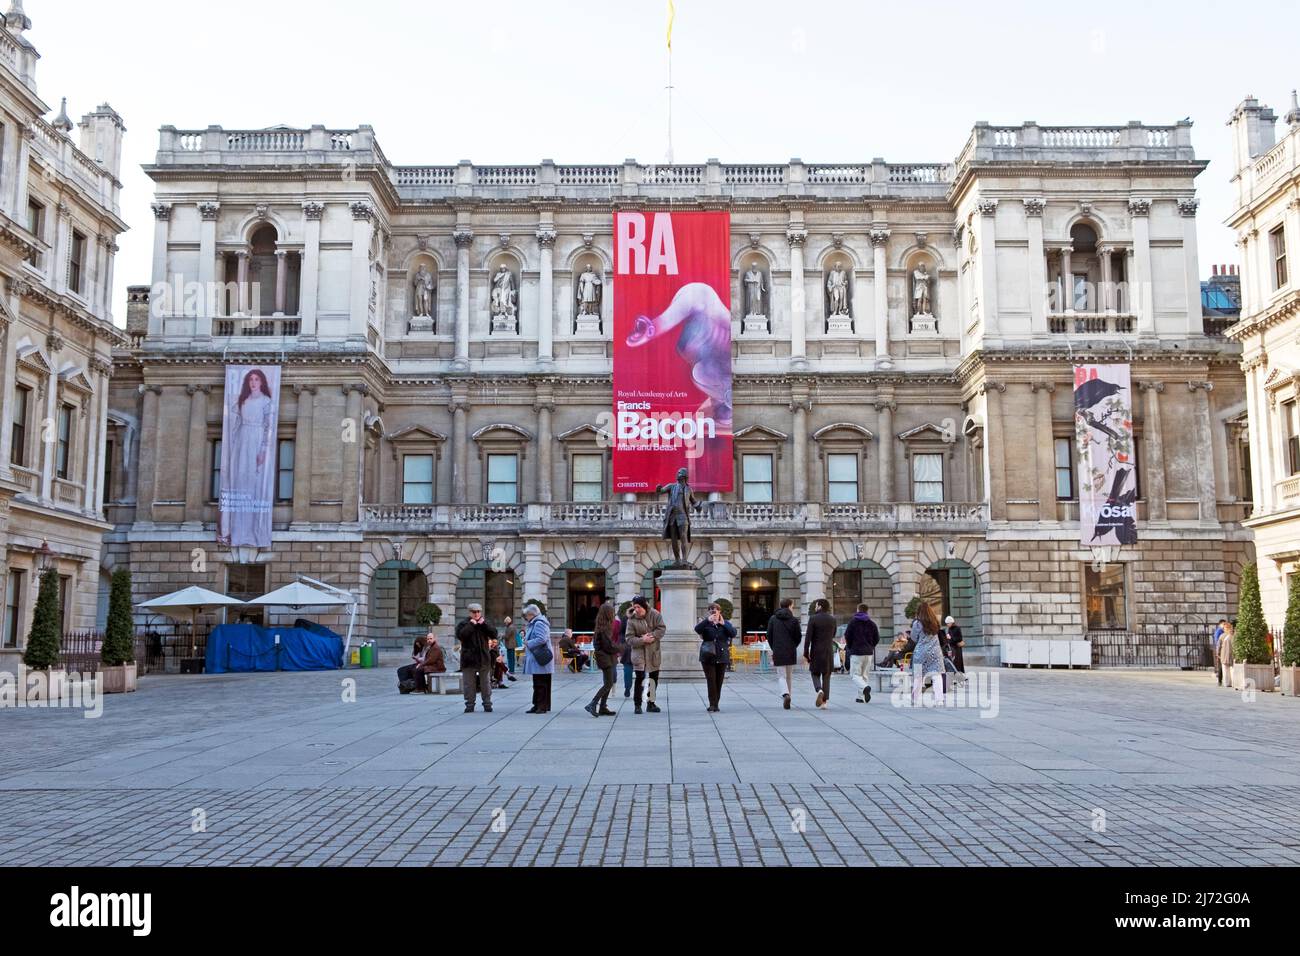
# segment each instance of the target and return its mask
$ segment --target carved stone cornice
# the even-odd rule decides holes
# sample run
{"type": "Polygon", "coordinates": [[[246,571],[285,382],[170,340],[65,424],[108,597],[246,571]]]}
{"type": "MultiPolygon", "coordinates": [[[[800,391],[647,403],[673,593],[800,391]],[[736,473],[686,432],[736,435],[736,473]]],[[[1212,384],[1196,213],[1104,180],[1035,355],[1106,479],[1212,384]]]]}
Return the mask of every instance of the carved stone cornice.
{"type": "Polygon", "coordinates": [[[139,387],[140,394],[143,396],[151,393],[161,397],[164,388],[158,384],[141,384],[139,387]]]}
{"type": "Polygon", "coordinates": [[[172,208],[172,204],[163,202],[154,202],[151,207],[157,221],[166,221],[170,219],[172,208]]]}
{"type": "Polygon", "coordinates": [[[1189,381],[1186,384],[1190,392],[1194,393],[1199,390],[1205,390],[1207,394],[1213,390],[1213,383],[1209,381],[1189,381]]]}
{"type": "Polygon", "coordinates": [[[878,399],[872,402],[874,408],[878,413],[887,410],[894,413],[898,407],[897,402],[892,399],[878,399]]]}
{"type": "Polygon", "coordinates": [[[201,219],[205,221],[215,221],[218,217],[221,206],[220,202],[210,202],[197,203],[197,207],[200,213],[201,219]]]}
{"type": "Polygon", "coordinates": [[[341,387],[343,396],[347,396],[354,391],[364,397],[371,395],[371,390],[369,386],[363,383],[347,383],[341,387]]]}
{"type": "Polygon", "coordinates": [[[302,207],[305,218],[309,221],[318,221],[322,219],[325,208],[323,203],[315,201],[303,202],[302,207]]]}
{"type": "Polygon", "coordinates": [[[1022,201],[1027,217],[1042,217],[1045,208],[1046,200],[1040,197],[1026,197],[1022,201]]]}
{"type": "Polygon", "coordinates": [[[987,380],[980,384],[977,392],[981,395],[986,395],[991,391],[995,391],[1001,394],[1006,392],[1007,386],[1004,382],[987,380]]]}
{"type": "Polygon", "coordinates": [[[1137,217],[1145,217],[1149,215],[1152,200],[1148,198],[1131,198],[1128,203],[1128,208],[1130,215],[1137,217]]]}
{"type": "Polygon", "coordinates": [[[89,363],[90,369],[97,374],[107,379],[112,379],[114,368],[112,363],[99,358],[92,358],[89,363]]]}

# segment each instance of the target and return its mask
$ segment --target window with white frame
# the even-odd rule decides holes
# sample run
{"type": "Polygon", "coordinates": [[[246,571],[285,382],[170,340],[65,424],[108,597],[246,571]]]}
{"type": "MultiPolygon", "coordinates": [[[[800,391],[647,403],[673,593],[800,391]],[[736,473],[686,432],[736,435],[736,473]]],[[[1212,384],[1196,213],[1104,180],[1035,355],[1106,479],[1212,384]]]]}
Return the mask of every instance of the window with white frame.
{"type": "Polygon", "coordinates": [[[913,501],[920,503],[939,503],[944,502],[943,454],[916,454],[912,455],[913,501]]]}
{"type": "Polygon", "coordinates": [[[1066,501],[1073,500],[1076,496],[1074,484],[1073,455],[1074,441],[1067,437],[1054,439],[1056,492],[1057,501],[1066,501]]]}
{"type": "Polygon", "coordinates": [[[492,504],[515,504],[519,502],[518,485],[518,456],[513,454],[489,454],[487,458],[487,503],[492,504]]]}
{"type": "Polygon", "coordinates": [[[743,500],[748,502],[771,503],[774,499],[773,470],[773,457],[769,454],[745,454],[742,458],[742,470],[743,500]]]}
{"type": "Polygon", "coordinates": [[[63,480],[68,479],[70,473],[72,452],[72,421],[75,410],[73,406],[64,403],[59,409],[57,423],[56,466],[56,477],[63,480]]]}
{"type": "Polygon", "coordinates": [[[1300,403],[1295,399],[1282,403],[1282,422],[1285,435],[1285,456],[1284,463],[1287,468],[1288,475],[1300,474],[1300,403]]]}
{"type": "Polygon", "coordinates": [[[598,502],[603,500],[604,494],[603,467],[605,458],[599,454],[574,454],[571,459],[572,477],[572,499],[576,502],[598,502]]]}
{"type": "Polygon", "coordinates": [[[859,501],[858,458],[857,454],[831,453],[826,456],[828,488],[828,501],[832,503],[854,503],[859,501]]]}
{"type": "Polygon", "coordinates": [[[1288,278],[1285,234],[1283,226],[1278,226],[1269,233],[1270,251],[1273,264],[1273,274],[1274,290],[1283,289],[1287,284],[1288,278]]]}
{"type": "Polygon", "coordinates": [[[428,505],[434,502],[434,457],[430,455],[404,455],[403,460],[403,504],[428,505]]]}

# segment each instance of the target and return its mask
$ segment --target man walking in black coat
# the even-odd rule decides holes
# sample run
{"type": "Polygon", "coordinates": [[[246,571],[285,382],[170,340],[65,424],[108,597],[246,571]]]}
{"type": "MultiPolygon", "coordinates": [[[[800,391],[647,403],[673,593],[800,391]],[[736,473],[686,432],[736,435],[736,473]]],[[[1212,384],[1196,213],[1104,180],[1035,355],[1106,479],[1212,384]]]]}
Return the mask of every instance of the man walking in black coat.
{"type": "Polygon", "coordinates": [[[827,706],[830,696],[831,675],[834,668],[834,640],[837,628],[836,622],[830,611],[829,602],[819,598],[814,604],[813,611],[806,633],[804,647],[804,658],[809,664],[814,687],[817,692],[816,705],[819,709],[827,706]]]}
{"type": "Polygon", "coordinates": [[[475,708],[476,688],[482,699],[484,712],[492,713],[491,691],[493,672],[497,656],[497,630],[484,618],[482,606],[472,602],[468,607],[469,617],[458,624],[455,631],[455,637],[461,648],[460,657],[466,713],[472,713],[475,708]]]}
{"type": "Polygon", "coordinates": [[[870,702],[871,692],[868,675],[874,668],[874,653],[880,639],[878,627],[870,617],[868,607],[865,603],[859,605],[857,612],[847,626],[845,632],[846,650],[848,669],[852,679],[859,689],[859,695],[855,702],[864,703],[870,702]]]}
{"type": "Polygon", "coordinates": [[[778,676],[778,682],[783,698],[784,708],[788,710],[791,706],[791,690],[793,671],[798,660],[799,648],[802,641],[802,632],[800,623],[792,611],[794,601],[790,598],[784,598],[780,603],[780,608],[769,620],[767,627],[767,639],[771,652],[771,659],[778,676]]]}

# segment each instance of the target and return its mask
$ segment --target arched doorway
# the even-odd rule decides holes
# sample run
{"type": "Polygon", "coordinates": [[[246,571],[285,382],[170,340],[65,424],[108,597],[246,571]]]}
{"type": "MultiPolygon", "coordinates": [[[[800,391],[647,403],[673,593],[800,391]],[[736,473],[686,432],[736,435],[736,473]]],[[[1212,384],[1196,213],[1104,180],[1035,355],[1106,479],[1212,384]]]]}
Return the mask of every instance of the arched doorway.
{"type": "Polygon", "coordinates": [[[839,625],[846,625],[856,611],[858,605],[864,603],[868,605],[872,619],[877,625],[883,641],[892,641],[895,628],[893,617],[893,589],[892,580],[886,570],[873,560],[855,559],[841,563],[832,573],[830,593],[833,613],[839,625]]]}
{"type": "Polygon", "coordinates": [[[478,561],[465,568],[457,579],[455,597],[457,621],[466,617],[468,603],[478,603],[483,606],[485,619],[499,628],[507,615],[518,622],[517,589],[518,577],[512,568],[494,569],[490,561],[478,561]]]}
{"type": "Polygon", "coordinates": [[[791,568],[782,562],[768,559],[753,561],[741,573],[739,600],[740,624],[742,634],[765,632],[769,618],[778,609],[781,598],[790,597],[796,600],[795,613],[801,618],[804,612],[798,605],[800,590],[797,577],[791,568]]]}
{"type": "MultiPolygon", "coordinates": [[[[657,610],[662,610],[658,581],[659,577],[664,570],[675,563],[670,560],[665,560],[656,564],[646,572],[642,580],[640,593],[646,597],[657,610]]],[[[701,619],[705,616],[710,598],[708,594],[708,584],[703,572],[695,568],[698,582],[696,592],[696,612],[697,618],[701,619]]]]}
{"type": "Polygon", "coordinates": [[[970,564],[958,559],[944,559],[933,564],[922,574],[917,586],[917,596],[931,605],[942,622],[945,616],[951,615],[962,629],[964,638],[968,645],[979,642],[982,634],[982,622],[980,584],[977,572],[970,564]]]}
{"type": "Polygon", "coordinates": [[[593,634],[596,615],[601,605],[607,600],[608,574],[602,565],[588,559],[576,559],[565,563],[554,571],[550,582],[548,600],[548,616],[553,630],[572,629],[576,634],[593,634]]]}
{"type": "Polygon", "coordinates": [[[412,561],[388,561],[376,568],[371,578],[369,592],[368,625],[372,637],[392,637],[408,634],[412,637],[424,631],[415,617],[421,606],[428,602],[429,589],[426,574],[412,561]]]}

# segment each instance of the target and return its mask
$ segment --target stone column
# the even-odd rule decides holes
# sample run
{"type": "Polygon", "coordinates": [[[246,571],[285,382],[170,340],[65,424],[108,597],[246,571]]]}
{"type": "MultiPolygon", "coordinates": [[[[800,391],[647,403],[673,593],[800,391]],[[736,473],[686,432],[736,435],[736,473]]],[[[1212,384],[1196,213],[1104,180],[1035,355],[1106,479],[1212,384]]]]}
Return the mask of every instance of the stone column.
{"type": "Polygon", "coordinates": [[[113,286],[115,270],[115,256],[121,249],[110,236],[108,245],[105,250],[104,305],[102,315],[112,325],[113,313],[113,286]]]}
{"type": "Polygon", "coordinates": [[[889,336],[887,246],[891,233],[887,228],[873,228],[869,235],[873,250],[873,292],[875,319],[876,356],[878,360],[888,358],[890,345],[889,336]]]}
{"type": "Polygon", "coordinates": [[[207,421],[208,397],[212,386],[192,384],[185,388],[190,398],[190,413],[187,440],[187,459],[189,467],[186,473],[184,522],[191,525],[201,525],[205,497],[205,480],[209,474],[204,466],[207,460],[207,421]]]}
{"type": "Polygon", "coordinates": [[[351,254],[350,312],[348,331],[350,337],[365,338],[369,324],[371,283],[370,248],[375,226],[374,222],[375,214],[374,208],[367,202],[353,202],[350,207],[354,221],[351,254]]]}
{"type": "Polygon", "coordinates": [[[107,416],[109,405],[109,395],[112,373],[112,361],[104,361],[99,369],[101,386],[99,392],[99,403],[96,412],[96,422],[95,429],[97,452],[96,459],[97,465],[94,477],[95,485],[95,493],[88,506],[96,516],[103,515],[104,503],[108,490],[105,486],[104,477],[107,447],[107,416]]]}
{"type": "Polygon", "coordinates": [[[136,521],[152,523],[156,483],[157,449],[161,439],[159,431],[159,397],[162,391],[161,385],[141,385],[143,403],[140,432],[137,441],[138,455],[136,500],[136,521]]]}
{"type": "Polygon", "coordinates": [[[995,382],[985,382],[980,388],[985,397],[986,430],[986,459],[988,471],[986,486],[989,498],[991,519],[997,521],[1007,520],[1006,474],[1003,453],[1005,437],[1001,406],[1001,398],[1006,389],[1006,384],[995,382]]]}
{"type": "Polygon", "coordinates": [[[153,293],[151,297],[148,331],[151,338],[161,335],[164,327],[163,314],[176,311],[183,302],[183,290],[172,290],[171,294],[161,300],[166,302],[180,294],[182,302],[170,302],[170,309],[164,310],[159,299],[161,291],[166,288],[169,281],[167,256],[169,235],[169,223],[172,207],[170,203],[155,203],[151,206],[155,216],[155,225],[152,262],[152,280],[153,293]]]}
{"type": "Polygon", "coordinates": [[[82,508],[89,513],[93,513],[96,499],[97,465],[99,458],[100,411],[103,394],[106,390],[107,378],[101,378],[101,372],[96,366],[98,361],[92,358],[88,373],[88,377],[92,384],[92,392],[82,410],[82,417],[85,423],[84,430],[82,467],[83,483],[82,508]]]}
{"type": "Polygon", "coordinates": [[[553,270],[554,246],[557,236],[556,232],[545,224],[536,232],[540,254],[538,336],[538,364],[546,368],[553,363],[554,312],[554,277],[553,270]]]}
{"type": "Polygon", "coordinates": [[[453,416],[452,493],[452,501],[456,504],[463,504],[467,502],[467,479],[468,455],[467,414],[465,396],[454,396],[449,406],[453,416]]]}
{"type": "Polygon", "coordinates": [[[549,505],[553,500],[553,449],[552,416],[554,406],[550,396],[539,394],[536,407],[537,419],[538,462],[537,471],[537,502],[549,505]]]}
{"type": "Polygon", "coordinates": [[[1036,395],[1035,410],[1035,428],[1037,437],[1038,491],[1040,520],[1055,522],[1057,518],[1055,467],[1055,445],[1052,412],[1052,402],[1056,384],[1049,382],[1036,382],[1031,384],[1031,391],[1036,395]]]}
{"type": "Polygon", "coordinates": [[[302,287],[300,301],[301,325],[299,334],[303,337],[315,337],[318,333],[319,256],[320,248],[321,221],[325,206],[318,202],[305,202],[303,206],[305,238],[301,272],[302,287]]]}
{"type": "Polygon", "coordinates": [[[791,295],[791,361],[794,366],[806,365],[806,313],[807,309],[803,250],[808,234],[801,226],[792,224],[787,231],[787,239],[790,247],[791,295]]]}
{"type": "MultiPolygon", "coordinates": [[[[12,423],[14,415],[15,393],[17,336],[8,315],[0,313],[0,332],[4,337],[3,358],[3,376],[0,380],[0,423],[12,423]]],[[[12,461],[11,456],[12,442],[0,431],[0,477],[8,478],[11,474],[12,461]]],[[[7,284],[8,299],[10,312],[14,315],[19,315],[21,298],[15,290],[16,282],[11,279],[7,284]]]]}
{"type": "Polygon", "coordinates": [[[286,310],[288,270],[287,259],[288,252],[284,250],[277,250],[276,255],[277,264],[275,298],[275,316],[284,316],[286,310]]]}
{"type": "MultiPolygon", "coordinates": [[[[524,566],[523,577],[524,589],[523,600],[536,598],[545,601],[548,596],[548,589],[543,576],[542,565],[542,541],[535,538],[528,538],[523,540],[524,554],[524,566]]],[[[463,613],[465,609],[458,609],[458,613],[463,613]]]]}
{"type": "MultiPolygon", "coordinates": [[[[1130,286],[1137,286],[1129,292],[1138,316],[1138,331],[1141,336],[1154,336],[1156,331],[1152,290],[1152,273],[1150,247],[1149,214],[1151,199],[1132,199],[1129,203],[1129,209],[1132,219],[1134,250],[1134,272],[1130,279],[1130,286]]],[[[1197,294],[1199,303],[1199,285],[1197,294]]]]}
{"type": "Polygon", "coordinates": [[[44,420],[39,431],[42,446],[40,496],[43,501],[48,502],[53,498],[53,485],[57,447],[57,430],[59,407],[58,353],[63,349],[63,339],[52,333],[46,339],[52,368],[46,377],[44,420]],[[44,423],[49,423],[48,432],[44,423]],[[45,440],[48,434],[49,440],[45,440]]]}
{"type": "Polygon", "coordinates": [[[1047,307],[1048,284],[1046,254],[1043,235],[1043,212],[1046,203],[1042,198],[1030,197],[1022,201],[1025,210],[1028,236],[1028,266],[1029,300],[1031,320],[1031,331],[1035,336],[1048,334],[1047,307]]]}
{"type": "Polygon", "coordinates": [[[892,398],[883,398],[875,402],[878,427],[880,499],[882,503],[892,503],[896,500],[894,455],[896,437],[894,433],[893,414],[897,407],[892,398]]]}
{"type": "Polygon", "coordinates": [[[241,250],[236,253],[238,262],[237,277],[238,293],[237,314],[241,316],[248,316],[250,312],[250,290],[249,286],[250,254],[247,250],[241,250]]]}
{"type": "Polygon", "coordinates": [[[1061,257],[1061,270],[1062,292],[1061,313],[1071,313],[1075,311],[1074,289],[1072,269],[1072,245],[1068,244],[1061,247],[1060,251],[1061,257]]]}
{"type": "Polygon", "coordinates": [[[814,601],[826,597],[825,585],[824,550],[824,542],[820,539],[810,538],[805,543],[805,562],[803,606],[807,607],[814,601]]]}
{"type": "Polygon", "coordinates": [[[342,443],[342,505],[341,522],[354,523],[360,519],[361,471],[362,459],[365,437],[363,400],[369,389],[363,384],[352,383],[342,387],[346,402],[345,416],[352,424],[351,441],[342,443]]]}
{"type": "Polygon", "coordinates": [[[1145,382],[1140,385],[1145,391],[1144,426],[1144,454],[1146,465],[1146,479],[1143,489],[1147,505],[1147,520],[1163,522],[1167,520],[1167,500],[1163,451],[1162,423],[1159,397],[1164,389],[1164,382],[1145,382]]]}
{"type": "Polygon", "coordinates": [[[460,370],[467,370],[469,366],[470,292],[470,248],[475,234],[468,230],[457,230],[453,235],[457,250],[455,352],[454,367],[460,370]]]}
{"type": "Polygon", "coordinates": [[[1113,265],[1112,258],[1115,250],[1110,246],[1102,246],[1098,249],[1101,267],[1101,300],[1100,307],[1101,311],[1109,313],[1116,311],[1113,293],[1113,265]]]}
{"type": "MultiPolygon", "coordinates": [[[[198,207],[200,214],[198,277],[201,291],[197,310],[196,337],[211,338],[213,319],[218,313],[221,296],[217,273],[216,231],[218,214],[220,207],[218,203],[199,203],[198,207]]],[[[224,275],[219,278],[224,284],[224,275]]]]}
{"type": "Polygon", "coordinates": [[[637,542],[632,539],[620,539],[618,543],[618,574],[616,586],[616,601],[619,606],[635,597],[639,592],[635,571],[636,570],[637,542]]]}
{"type": "MultiPolygon", "coordinates": [[[[18,131],[18,143],[14,190],[13,216],[16,220],[25,222],[28,194],[28,177],[30,165],[31,143],[36,135],[34,129],[29,125],[23,124],[18,131]]],[[[155,282],[161,281],[156,277],[155,282]]]]}
{"type": "Polygon", "coordinates": [[[294,492],[292,510],[292,523],[298,525],[309,524],[311,517],[312,473],[314,465],[313,448],[314,426],[314,400],[318,390],[312,385],[293,385],[296,400],[294,492]]]}
{"type": "Polygon", "coordinates": [[[979,300],[982,325],[986,336],[996,336],[1000,331],[997,290],[996,237],[996,213],[998,199],[984,199],[977,202],[977,209],[980,214],[977,241],[980,269],[979,300]]]}
{"type": "Polygon", "coordinates": [[[1213,466],[1214,456],[1213,440],[1211,431],[1212,413],[1208,395],[1214,386],[1210,381],[1188,383],[1189,389],[1194,393],[1195,405],[1195,437],[1197,445],[1197,461],[1199,466],[1196,470],[1201,523],[1217,523],[1217,493],[1215,471],[1213,466]]]}
{"type": "Polygon", "coordinates": [[[808,415],[812,406],[805,389],[796,389],[790,408],[793,413],[792,457],[793,463],[792,498],[795,503],[805,503],[808,499],[808,415]]]}
{"type": "Polygon", "coordinates": [[[734,587],[731,574],[731,556],[729,540],[724,538],[715,538],[712,543],[712,559],[710,579],[712,593],[709,599],[725,598],[734,602],[733,591],[734,587]]]}
{"type": "MultiPolygon", "coordinates": [[[[1203,317],[1199,273],[1196,213],[1199,202],[1194,197],[1177,201],[1182,224],[1184,278],[1187,300],[1187,331],[1190,335],[1199,336],[1203,334],[1203,317]]],[[[1211,517],[1217,517],[1217,511],[1211,517]]]]}

